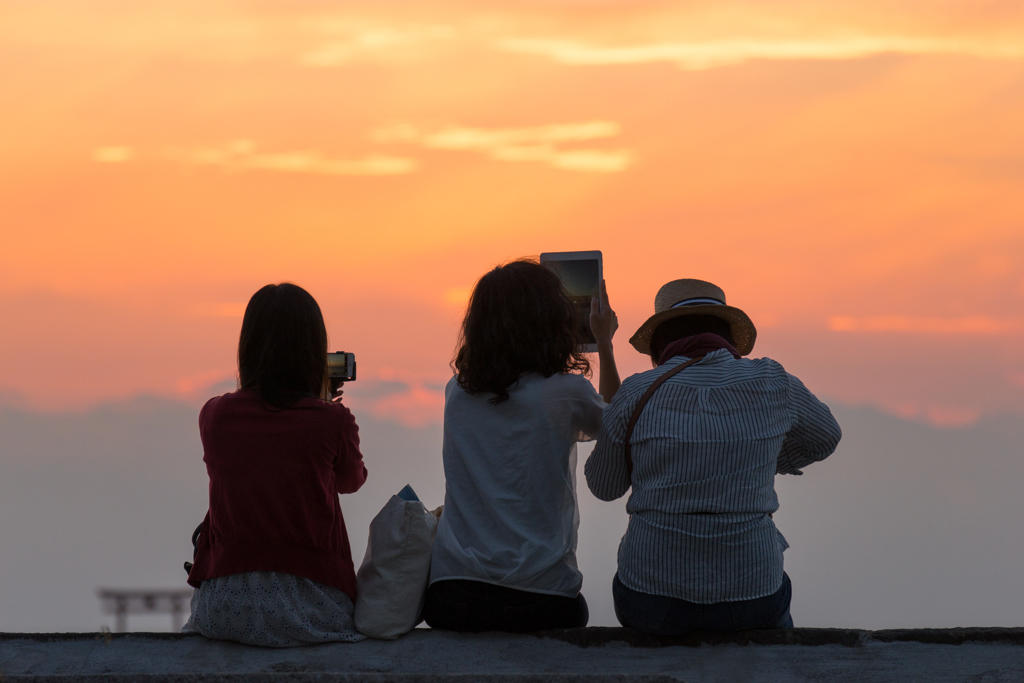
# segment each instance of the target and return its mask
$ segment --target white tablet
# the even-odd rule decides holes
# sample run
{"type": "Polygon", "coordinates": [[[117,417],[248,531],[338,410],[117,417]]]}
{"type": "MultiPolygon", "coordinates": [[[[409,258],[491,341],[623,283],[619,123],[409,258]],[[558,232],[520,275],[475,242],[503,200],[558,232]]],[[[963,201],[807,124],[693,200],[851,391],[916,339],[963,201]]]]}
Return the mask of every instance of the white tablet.
{"type": "Polygon", "coordinates": [[[570,298],[580,307],[583,338],[582,350],[586,352],[597,352],[596,340],[590,328],[589,317],[592,297],[600,299],[600,287],[603,277],[602,253],[598,251],[579,251],[575,252],[554,252],[540,254],[540,263],[557,274],[570,298]]]}

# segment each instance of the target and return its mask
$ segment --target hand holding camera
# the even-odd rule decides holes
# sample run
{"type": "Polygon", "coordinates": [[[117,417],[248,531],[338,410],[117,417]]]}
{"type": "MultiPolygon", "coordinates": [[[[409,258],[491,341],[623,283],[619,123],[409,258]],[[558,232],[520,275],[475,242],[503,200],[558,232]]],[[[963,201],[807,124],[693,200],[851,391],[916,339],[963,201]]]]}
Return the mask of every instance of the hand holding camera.
{"type": "Polygon", "coordinates": [[[337,352],[328,354],[328,372],[331,396],[330,401],[339,402],[343,394],[343,387],[345,382],[356,380],[356,363],[354,353],[337,352]]]}

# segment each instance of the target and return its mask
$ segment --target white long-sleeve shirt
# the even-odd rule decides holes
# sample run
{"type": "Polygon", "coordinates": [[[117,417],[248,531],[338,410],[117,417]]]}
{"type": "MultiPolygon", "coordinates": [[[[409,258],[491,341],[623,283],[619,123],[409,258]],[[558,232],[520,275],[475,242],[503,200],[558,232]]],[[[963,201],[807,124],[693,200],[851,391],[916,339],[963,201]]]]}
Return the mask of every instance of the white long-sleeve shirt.
{"type": "Polygon", "coordinates": [[[576,442],[594,438],[599,431],[605,403],[588,380],[578,374],[556,374],[546,378],[536,373],[526,373],[509,391],[509,399],[496,405],[489,403],[494,393],[468,394],[452,378],[445,390],[443,457],[446,486],[445,504],[434,541],[429,582],[450,579],[469,579],[532,592],[576,597],[583,581],[575,559],[579,518],[576,496],[576,442]]]}
{"type": "Polygon", "coordinates": [[[783,551],[789,546],[769,516],[779,508],[774,485],[775,473],[800,474],[800,468],[830,456],[841,438],[841,431],[830,411],[778,363],[769,359],[736,359],[723,348],[676,374],[657,389],[642,412],[631,437],[632,483],[627,477],[624,450],[626,426],[642,394],[663,373],[689,359],[679,355],[658,368],[627,378],[604,414],[598,442],[584,469],[589,489],[601,500],[614,500],[633,488],[626,507],[631,519],[618,551],[619,581],[632,590],[704,604],[747,600],[773,594],[783,580],[783,551]]]}

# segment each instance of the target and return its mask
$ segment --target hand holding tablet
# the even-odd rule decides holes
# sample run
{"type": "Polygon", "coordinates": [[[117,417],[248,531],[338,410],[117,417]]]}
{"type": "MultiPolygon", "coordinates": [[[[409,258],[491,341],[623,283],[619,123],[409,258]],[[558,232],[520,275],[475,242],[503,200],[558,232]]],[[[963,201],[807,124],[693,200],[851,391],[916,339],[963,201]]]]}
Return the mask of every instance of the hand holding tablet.
{"type": "Polygon", "coordinates": [[[600,370],[599,379],[599,390],[606,403],[610,403],[621,385],[613,353],[612,339],[618,327],[617,317],[610,305],[603,275],[602,253],[598,251],[562,252],[540,254],[540,263],[554,271],[559,277],[569,297],[580,306],[580,319],[583,330],[581,350],[585,352],[597,352],[600,370]]]}
{"type": "Polygon", "coordinates": [[[589,318],[589,324],[599,350],[606,346],[610,349],[612,339],[618,327],[617,317],[609,303],[605,281],[602,279],[600,285],[600,297],[592,297],[589,318]]]}

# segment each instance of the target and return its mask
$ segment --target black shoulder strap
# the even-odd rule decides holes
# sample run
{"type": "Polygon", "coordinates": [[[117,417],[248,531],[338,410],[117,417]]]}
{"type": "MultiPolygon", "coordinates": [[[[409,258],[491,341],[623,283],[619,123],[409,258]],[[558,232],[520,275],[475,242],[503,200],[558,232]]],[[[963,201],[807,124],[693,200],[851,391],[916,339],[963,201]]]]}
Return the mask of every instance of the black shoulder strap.
{"type": "Polygon", "coordinates": [[[636,424],[643,409],[653,394],[666,380],[692,365],[703,359],[703,355],[691,359],[662,374],[651,384],[642,396],[634,410],[628,423],[625,436],[624,449],[628,477],[630,481],[633,469],[630,440],[636,424]]]}

